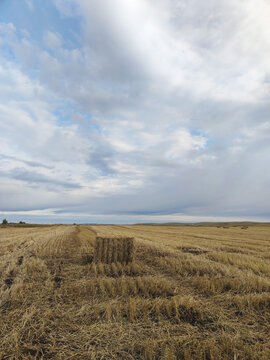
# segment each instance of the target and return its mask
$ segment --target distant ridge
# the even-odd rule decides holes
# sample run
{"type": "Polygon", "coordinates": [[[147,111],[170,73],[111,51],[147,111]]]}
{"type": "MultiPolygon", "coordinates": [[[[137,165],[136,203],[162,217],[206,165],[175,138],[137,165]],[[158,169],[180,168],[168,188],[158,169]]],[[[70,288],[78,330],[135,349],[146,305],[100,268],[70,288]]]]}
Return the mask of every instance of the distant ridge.
{"type": "Polygon", "coordinates": [[[215,227],[220,226],[234,227],[241,226],[252,226],[261,225],[270,226],[270,222],[266,222],[242,221],[237,221],[233,222],[196,222],[192,223],[176,222],[156,223],[137,223],[134,225],[141,225],[148,226],[146,225],[153,226],[211,226],[215,227]]]}

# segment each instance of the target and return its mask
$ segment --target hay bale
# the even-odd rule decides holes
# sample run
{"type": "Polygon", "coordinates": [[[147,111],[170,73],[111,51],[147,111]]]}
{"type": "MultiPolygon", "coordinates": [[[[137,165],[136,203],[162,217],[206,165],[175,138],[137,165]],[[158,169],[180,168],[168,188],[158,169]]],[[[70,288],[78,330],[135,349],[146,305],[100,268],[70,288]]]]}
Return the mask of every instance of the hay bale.
{"type": "Polygon", "coordinates": [[[135,249],[134,244],[134,238],[111,238],[97,237],[96,242],[93,261],[96,263],[107,263],[107,264],[119,262],[119,263],[126,264],[133,261],[135,249]]]}

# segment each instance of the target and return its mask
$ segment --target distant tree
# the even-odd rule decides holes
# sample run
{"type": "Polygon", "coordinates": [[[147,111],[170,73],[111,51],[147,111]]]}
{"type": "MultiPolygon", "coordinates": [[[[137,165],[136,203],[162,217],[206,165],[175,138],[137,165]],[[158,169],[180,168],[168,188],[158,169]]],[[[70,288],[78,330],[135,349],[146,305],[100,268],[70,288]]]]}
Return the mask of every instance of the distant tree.
{"type": "Polygon", "coordinates": [[[19,224],[25,224],[25,222],[21,221],[20,220],[19,224]]]}
{"type": "Polygon", "coordinates": [[[5,219],[3,219],[2,224],[3,225],[7,225],[8,223],[9,222],[5,219]]]}

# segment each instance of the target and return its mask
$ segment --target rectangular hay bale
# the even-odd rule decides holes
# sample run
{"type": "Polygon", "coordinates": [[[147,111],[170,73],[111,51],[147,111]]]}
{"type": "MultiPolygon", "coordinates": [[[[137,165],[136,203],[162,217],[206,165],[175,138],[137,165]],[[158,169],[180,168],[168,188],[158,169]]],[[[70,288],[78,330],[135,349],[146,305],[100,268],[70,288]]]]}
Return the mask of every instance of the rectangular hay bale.
{"type": "Polygon", "coordinates": [[[100,262],[109,264],[118,262],[124,264],[132,262],[134,255],[135,250],[134,243],[134,238],[113,238],[97,237],[96,240],[94,255],[93,261],[96,263],[100,262]]]}

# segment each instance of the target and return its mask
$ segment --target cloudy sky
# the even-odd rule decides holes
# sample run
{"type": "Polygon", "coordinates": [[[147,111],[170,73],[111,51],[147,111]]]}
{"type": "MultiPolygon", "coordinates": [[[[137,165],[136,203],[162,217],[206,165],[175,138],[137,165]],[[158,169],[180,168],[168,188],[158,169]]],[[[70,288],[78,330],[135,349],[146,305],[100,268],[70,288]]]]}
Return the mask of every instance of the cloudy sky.
{"type": "Polygon", "coordinates": [[[41,222],[109,222],[122,223],[148,221],[195,221],[243,219],[270,220],[270,2],[266,0],[212,0],[208,1],[190,0],[0,0],[0,218],[41,222]]]}

